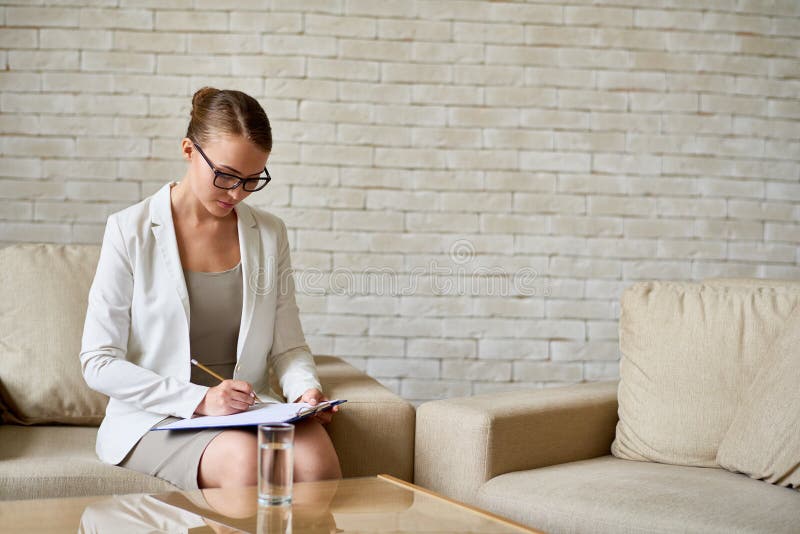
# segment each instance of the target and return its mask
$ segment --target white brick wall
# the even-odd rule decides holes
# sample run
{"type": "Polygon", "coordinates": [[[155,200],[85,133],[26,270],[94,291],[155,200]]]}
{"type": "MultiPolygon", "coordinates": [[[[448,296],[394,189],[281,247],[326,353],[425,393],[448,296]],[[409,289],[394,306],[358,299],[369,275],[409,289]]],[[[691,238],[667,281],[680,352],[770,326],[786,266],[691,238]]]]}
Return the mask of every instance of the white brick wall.
{"type": "Polygon", "coordinates": [[[619,293],[634,280],[656,278],[700,279],[715,276],[800,277],[800,3],[795,0],[544,0],[526,3],[470,0],[168,1],[140,0],[9,0],[0,7],[0,136],[0,245],[26,241],[99,243],[106,215],[141,199],[184,172],[178,149],[193,91],[205,84],[244,90],[259,98],[272,119],[276,143],[269,166],[275,182],[249,200],[284,217],[290,229],[304,325],[314,351],[342,355],[412,401],[607,378],[618,374],[617,322],[619,293]]]}

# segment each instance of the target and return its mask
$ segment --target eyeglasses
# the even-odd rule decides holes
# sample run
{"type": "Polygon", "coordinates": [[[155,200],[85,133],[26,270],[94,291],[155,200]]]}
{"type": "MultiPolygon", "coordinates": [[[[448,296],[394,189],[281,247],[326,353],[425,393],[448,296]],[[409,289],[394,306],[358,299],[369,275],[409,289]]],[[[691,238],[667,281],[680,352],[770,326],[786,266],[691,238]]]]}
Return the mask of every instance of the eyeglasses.
{"type": "Polygon", "coordinates": [[[215,167],[197,143],[193,142],[193,145],[207,163],[214,173],[214,185],[219,188],[228,190],[235,189],[242,185],[244,190],[250,192],[254,192],[262,189],[271,181],[271,177],[265,166],[263,172],[256,178],[242,178],[236,175],[221,171],[215,167]]]}

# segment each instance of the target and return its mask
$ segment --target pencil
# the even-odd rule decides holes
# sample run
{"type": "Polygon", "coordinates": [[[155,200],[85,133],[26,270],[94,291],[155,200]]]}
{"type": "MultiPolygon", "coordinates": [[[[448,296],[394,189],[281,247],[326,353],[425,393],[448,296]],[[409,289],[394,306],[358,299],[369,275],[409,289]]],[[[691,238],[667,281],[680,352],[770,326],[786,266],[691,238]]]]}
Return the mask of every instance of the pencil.
{"type": "MultiPolygon", "coordinates": [[[[191,359],[190,362],[197,367],[214,377],[221,381],[227,380],[225,378],[215,372],[204,365],[200,363],[195,359],[191,359]]],[[[258,403],[263,403],[254,392],[253,396],[258,403]]]]}

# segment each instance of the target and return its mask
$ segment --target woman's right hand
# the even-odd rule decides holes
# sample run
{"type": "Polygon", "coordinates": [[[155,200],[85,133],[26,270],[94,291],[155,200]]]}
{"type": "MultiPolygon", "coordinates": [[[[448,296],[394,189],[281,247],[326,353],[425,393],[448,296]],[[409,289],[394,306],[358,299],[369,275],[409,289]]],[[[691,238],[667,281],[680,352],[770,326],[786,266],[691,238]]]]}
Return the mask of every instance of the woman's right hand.
{"type": "Polygon", "coordinates": [[[202,415],[227,415],[241,412],[247,410],[250,406],[254,404],[253,389],[251,384],[245,381],[228,379],[223,381],[218,385],[210,388],[203,399],[195,410],[195,413],[202,415]]]}

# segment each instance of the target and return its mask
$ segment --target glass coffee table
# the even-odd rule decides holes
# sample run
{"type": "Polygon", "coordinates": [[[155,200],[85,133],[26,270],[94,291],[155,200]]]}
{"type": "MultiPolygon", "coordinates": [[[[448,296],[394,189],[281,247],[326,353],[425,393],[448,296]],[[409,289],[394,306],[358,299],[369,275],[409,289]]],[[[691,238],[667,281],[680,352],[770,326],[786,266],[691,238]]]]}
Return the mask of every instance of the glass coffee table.
{"type": "Polygon", "coordinates": [[[135,532],[152,531],[202,533],[274,533],[413,532],[500,533],[540,532],[482,510],[463,504],[388,475],[294,484],[293,505],[281,507],[258,506],[255,487],[109,496],[65,498],[0,502],[0,531],[5,532],[135,532]]]}

